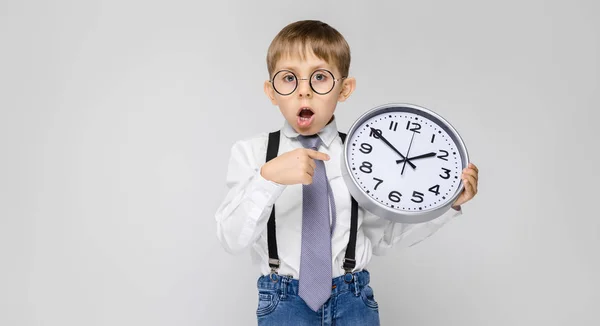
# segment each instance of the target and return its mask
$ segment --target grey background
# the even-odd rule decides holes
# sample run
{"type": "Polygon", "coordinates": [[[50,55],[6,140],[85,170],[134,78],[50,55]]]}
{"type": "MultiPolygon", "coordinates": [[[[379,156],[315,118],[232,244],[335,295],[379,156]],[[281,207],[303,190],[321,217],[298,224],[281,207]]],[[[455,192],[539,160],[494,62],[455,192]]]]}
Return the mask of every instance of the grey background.
{"type": "Polygon", "coordinates": [[[397,247],[388,257],[375,257],[370,267],[383,325],[599,325],[600,224],[594,200],[598,193],[598,133],[600,30],[598,1],[387,1],[383,2],[343,1],[200,2],[196,1],[4,1],[0,3],[0,325],[253,325],[257,297],[255,290],[256,270],[251,268],[249,255],[231,256],[217,242],[214,212],[226,193],[224,181],[229,150],[235,140],[280,127],[284,119],[261,91],[267,77],[265,59],[268,44],[283,26],[298,19],[323,19],[344,34],[352,48],[351,74],[357,78],[357,89],[348,102],[338,105],[338,126],[345,131],[362,112],[387,102],[408,102],[424,106],[441,114],[459,130],[480,173],[479,195],[464,207],[464,215],[424,242],[405,250],[397,247]]]}

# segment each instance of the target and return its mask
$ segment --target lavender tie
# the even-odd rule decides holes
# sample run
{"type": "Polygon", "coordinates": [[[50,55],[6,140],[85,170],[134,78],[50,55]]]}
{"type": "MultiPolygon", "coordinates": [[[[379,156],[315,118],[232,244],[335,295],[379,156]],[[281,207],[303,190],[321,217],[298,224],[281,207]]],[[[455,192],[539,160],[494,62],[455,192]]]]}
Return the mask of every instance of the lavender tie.
{"type": "MultiPolygon", "coordinates": [[[[330,207],[332,215],[332,224],[335,225],[335,207],[330,186],[327,179],[324,162],[320,160],[314,160],[316,165],[312,184],[303,186],[303,206],[301,254],[299,288],[299,295],[313,311],[317,311],[327,301],[331,294],[332,279],[331,250],[331,233],[333,229],[330,225],[330,207]]],[[[299,135],[298,139],[304,147],[317,150],[321,143],[318,135],[308,136],[299,135]]]]}

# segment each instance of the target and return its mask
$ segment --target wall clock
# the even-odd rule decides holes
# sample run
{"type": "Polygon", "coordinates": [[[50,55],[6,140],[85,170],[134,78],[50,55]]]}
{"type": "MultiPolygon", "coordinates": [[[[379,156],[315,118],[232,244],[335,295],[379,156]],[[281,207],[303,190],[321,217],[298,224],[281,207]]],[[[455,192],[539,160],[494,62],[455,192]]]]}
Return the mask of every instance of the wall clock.
{"type": "Polygon", "coordinates": [[[467,167],[469,162],[467,149],[460,135],[450,123],[438,114],[426,108],[411,104],[392,104],[380,105],[368,111],[358,118],[350,128],[344,146],[342,165],[342,175],[350,193],[363,208],[380,217],[397,222],[408,223],[423,223],[439,217],[449,209],[464,188],[461,177],[462,170],[467,167]]]}

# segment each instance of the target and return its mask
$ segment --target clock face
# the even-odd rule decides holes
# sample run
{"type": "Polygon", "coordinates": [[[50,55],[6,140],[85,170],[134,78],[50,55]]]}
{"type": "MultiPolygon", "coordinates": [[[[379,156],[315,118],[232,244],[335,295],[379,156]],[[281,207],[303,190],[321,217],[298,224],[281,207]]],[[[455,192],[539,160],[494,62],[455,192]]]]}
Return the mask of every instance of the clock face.
{"type": "Polygon", "coordinates": [[[350,136],[347,155],[348,165],[356,183],[363,192],[379,203],[395,210],[416,212],[431,210],[447,203],[458,190],[461,184],[463,161],[454,138],[445,124],[436,119],[411,112],[397,111],[388,111],[371,117],[361,123],[350,136]]]}

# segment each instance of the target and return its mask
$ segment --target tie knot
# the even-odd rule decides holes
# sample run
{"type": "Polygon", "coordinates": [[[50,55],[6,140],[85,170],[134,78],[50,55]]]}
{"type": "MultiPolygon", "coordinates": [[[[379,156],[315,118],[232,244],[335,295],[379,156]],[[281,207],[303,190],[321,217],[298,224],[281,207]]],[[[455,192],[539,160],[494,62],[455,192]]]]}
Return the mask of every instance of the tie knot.
{"type": "Polygon", "coordinates": [[[302,145],[306,148],[310,148],[316,151],[321,144],[321,140],[318,135],[314,135],[306,136],[300,135],[299,134],[298,139],[302,145]]]}

